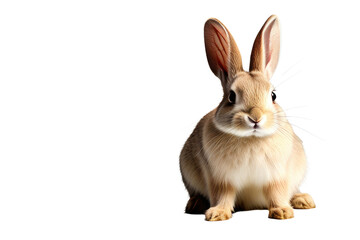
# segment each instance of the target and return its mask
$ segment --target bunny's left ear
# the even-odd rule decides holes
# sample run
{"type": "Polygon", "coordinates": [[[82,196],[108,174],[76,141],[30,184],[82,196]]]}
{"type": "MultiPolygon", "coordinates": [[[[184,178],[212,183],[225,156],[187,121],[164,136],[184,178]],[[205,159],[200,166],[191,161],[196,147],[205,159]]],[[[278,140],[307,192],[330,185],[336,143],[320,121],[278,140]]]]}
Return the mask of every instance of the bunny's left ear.
{"type": "Polygon", "coordinates": [[[233,79],[237,73],[243,71],[241,55],[235,42],[232,36],[226,27],[218,20],[214,18],[210,18],[205,24],[204,29],[204,34],[206,53],[209,65],[214,74],[220,79],[224,90],[229,87],[229,79],[233,79]]]}
{"type": "Polygon", "coordinates": [[[271,15],[267,20],[263,26],[255,39],[251,55],[250,66],[250,71],[259,71],[263,73],[269,81],[272,76],[276,68],[278,61],[279,57],[280,41],[280,35],[279,22],[277,16],[271,15]]]}

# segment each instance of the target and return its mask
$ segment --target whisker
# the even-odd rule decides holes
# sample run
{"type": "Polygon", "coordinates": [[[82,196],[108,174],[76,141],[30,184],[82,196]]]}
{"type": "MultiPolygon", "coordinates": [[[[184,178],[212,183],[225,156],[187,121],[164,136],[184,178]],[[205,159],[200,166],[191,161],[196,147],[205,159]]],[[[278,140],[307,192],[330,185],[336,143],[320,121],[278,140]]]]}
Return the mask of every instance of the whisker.
{"type": "Polygon", "coordinates": [[[302,70],[299,70],[299,71],[292,75],[286,78],[286,79],[275,86],[275,89],[278,89],[279,87],[280,86],[292,79],[293,77],[299,74],[302,70]]]}
{"type": "Polygon", "coordinates": [[[296,66],[302,61],[300,60],[298,61],[292,65],[284,72],[283,72],[281,76],[285,76],[288,72],[296,66]]]}
{"type": "Polygon", "coordinates": [[[204,144],[202,144],[202,146],[198,153],[194,156],[198,156],[204,149],[204,148],[209,146],[215,142],[215,146],[216,145],[220,142],[221,138],[222,133],[223,134],[222,132],[219,139],[216,139],[220,136],[218,135],[214,136],[214,137],[204,144]]]}
{"type": "Polygon", "coordinates": [[[281,109],[275,112],[275,113],[279,113],[284,112],[291,110],[303,108],[307,108],[310,106],[306,105],[297,105],[299,106],[295,106],[287,108],[281,109]]]}
{"type": "MultiPolygon", "coordinates": [[[[326,141],[324,139],[316,135],[301,127],[295,124],[291,123],[291,125],[289,122],[290,125],[296,127],[305,132],[318,139],[322,141],[326,141]]],[[[277,120],[281,122],[287,123],[286,121],[279,119],[277,120]]]]}
{"type": "Polygon", "coordinates": [[[233,136],[230,134],[225,133],[220,131],[221,133],[217,135],[214,136],[214,137],[204,144],[202,144],[202,146],[198,153],[194,156],[198,156],[204,149],[206,146],[206,148],[212,145],[214,145],[211,147],[217,149],[222,141],[225,135],[229,135],[229,140],[228,138],[227,144],[232,138],[233,140],[233,136]]]}
{"type": "Polygon", "coordinates": [[[296,106],[285,109],[284,109],[281,111],[278,112],[283,112],[295,109],[304,108],[309,107],[305,105],[301,105],[303,106],[296,106]]]}
{"type": "Polygon", "coordinates": [[[286,129],[280,125],[277,125],[277,127],[278,133],[282,134],[285,138],[287,140],[290,142],[294,141],[292,140],[299,141],[293,134],[286,129]]]}
{"type": "Polygon", "coordinates": [[[319,140],[324,141],[326,140],[312,133],[305,129],[294,124],[291,124],[291,125],[300,129],[305,132],[306,132],[319,140]]]}
{"type": "Polygon", "coordinates": [[[288,116],[283,116],[277,115],[277,117],[288,118],[295,118],[307,120],[311,120],[313,119],[305,118],[307,117],[295,116],[290,116],[286,115],[288,116]]]}

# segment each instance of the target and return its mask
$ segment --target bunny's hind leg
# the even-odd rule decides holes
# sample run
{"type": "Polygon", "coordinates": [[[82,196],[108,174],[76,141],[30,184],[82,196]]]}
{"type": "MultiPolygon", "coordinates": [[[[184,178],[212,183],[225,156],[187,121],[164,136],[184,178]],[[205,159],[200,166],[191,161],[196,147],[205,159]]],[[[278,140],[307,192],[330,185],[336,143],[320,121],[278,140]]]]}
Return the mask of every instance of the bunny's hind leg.
{"type": "Polygon", "coordinates": [[[187,203],[185,210],[185,213],[194,214],[204,214],[206,210],[210,207],[210,204],[208,200],[204,197],[200,195],[193,195],[195,196],[191,196],[187,203]]]}

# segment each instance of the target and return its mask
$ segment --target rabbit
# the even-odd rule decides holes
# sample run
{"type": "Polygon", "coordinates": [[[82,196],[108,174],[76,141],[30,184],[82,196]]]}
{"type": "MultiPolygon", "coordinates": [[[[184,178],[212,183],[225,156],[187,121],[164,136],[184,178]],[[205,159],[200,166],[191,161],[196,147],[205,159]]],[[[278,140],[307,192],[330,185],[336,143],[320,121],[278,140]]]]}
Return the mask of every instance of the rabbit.
{"type": "Polygon", "coordinates": [[[303,179],[307,168],[306,158],[301,140],[294,132],[283,111],[276,101],[276,95],[270,80],[278,63],[280,43],[279,21],[276,15],[272,15],[267,20],[259,32],[254,42],[251,54],[249,73],[243,69],[241,56],[237,46],[232,36],[226,27],[218,20],[214,18],[207,20],[204,27],[204,34],[207,59],[212,72],[221,80],[223,91],[223,97],[219,105],[201,119],[184,145],[180,154],[180,167],[182,179],[190,197],[185,209],[185,213],[198,214],[205,214],[205,220],[212,221],[226,220],[232,217],[232,213],[239,210],[268,209],[268,217],[275,219],[288,219],[294,216],[293,209],[305,209],[316,208],[311,195],[299,192],[299,186],[303,179]]]}

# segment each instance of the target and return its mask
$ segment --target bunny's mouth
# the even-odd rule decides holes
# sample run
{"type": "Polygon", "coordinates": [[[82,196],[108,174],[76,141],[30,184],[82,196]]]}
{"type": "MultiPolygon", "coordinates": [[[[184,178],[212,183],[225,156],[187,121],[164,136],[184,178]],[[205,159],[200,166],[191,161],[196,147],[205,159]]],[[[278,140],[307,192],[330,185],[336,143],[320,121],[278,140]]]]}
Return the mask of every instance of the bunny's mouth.
{"type": "Polygon", "coordinates": [[[265,137],[271,135],[276,131],[275,127],[271,128],[265,128],[258,126],[255,127],[255,126],[250,127],[250,126],[244,128],[240,128],[228,126],[225,126],[214,121],[216,128],[221,131],[226,133],[234,135],[238,137],[265,137]]]}
{"type": "Polygon", "coordinates": [[[248,136],[251,137],[249,136],[260,137],[265,137],[270,135],[273,134],[273,131],[262,129],[264,128],[256,127],[258,128],[254,128],[247,130],[249,131],[243,131],[246,133],[242,135],[244,136],[248,136]]]}
{"type": "Polygon", "coordinates": [[[274,126],[270,128],[259,128],[261,127],[254,129],[251,130],[251,134],[256,137],[266,137],[274,134],[276,131],[277,130],[275,126],[274,126]]]}
{"type": "Polygon", "coordinates": [[[266,134],[262,131],[261,132],[259,128],[256,129],[254,129],[251,131],[252,135],[258,137],[263,137],[268,135],[266,134]]]}

